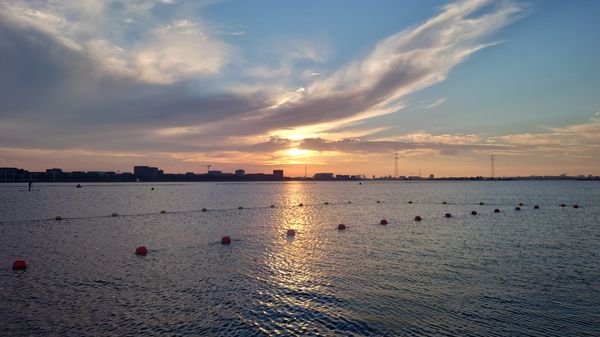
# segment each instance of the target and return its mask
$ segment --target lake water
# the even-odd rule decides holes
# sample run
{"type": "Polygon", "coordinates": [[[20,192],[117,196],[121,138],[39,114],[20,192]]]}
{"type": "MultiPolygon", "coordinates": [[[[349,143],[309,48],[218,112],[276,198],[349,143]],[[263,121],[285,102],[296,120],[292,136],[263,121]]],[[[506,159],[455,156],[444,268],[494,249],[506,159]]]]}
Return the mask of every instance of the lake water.
{"type": "Polygon", "coordinates": [[[472,336],[567,336],[600,335],[600,183],[579,181],[510,181],[502,182],[429,182],[415,183],[339,182],[299,183],[84,184],[79,190],[72,184],[34,184],[35,191],[28,192],[25,184],[0,184],[0,334],[8,336],[31,335],[131,335],[266,336],[270,335],[377,336],[467,335],[472,336]],[[23,257],[28,263],[27,271],[12,271],[12,261],[23,257]],[[135,256],[134,249],[145,244],[150,251],[146,257],[135,256]],[[222,235],[232,236],[231,245],[220,245],[222,235]],[[285,237],[289,227],[298,230],[294,239],[285,237]],[[345,231],[335,230],[339,222],[348,225],[345,231]],[[525,203],[520,212],[513,209],[519,202],[525,203]],[[378,225],[384,217],[390,224],[378,225]],[[419,214],[424,221],[412,220],[419,214]],[[64,220],[53,220],[59,214],[64,220]]]}

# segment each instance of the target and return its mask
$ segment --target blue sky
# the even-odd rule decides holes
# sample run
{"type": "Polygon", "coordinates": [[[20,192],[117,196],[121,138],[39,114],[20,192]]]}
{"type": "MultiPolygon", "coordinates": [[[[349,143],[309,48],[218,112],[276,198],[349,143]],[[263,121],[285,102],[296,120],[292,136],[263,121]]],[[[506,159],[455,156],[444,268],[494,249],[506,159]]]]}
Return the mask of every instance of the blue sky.
{"type": "Polygon", "coordinates": [[[0,5],[0,89],[0,166],[15,166],[35,170],[52,166],[75,170],[131,170],[131,165],[156,164],[171,172],[200,171],[205,163],[226,171],[241,167],[253,172],[283,168],[292,175],[302,174],[306,163],[312,172],[327,171],[350,174],[393,174],[393,152],[400,153],[401,174],[413,174],[419,170],[440,176],[485,175],[489,172],[489,154],[496,154],[499,175],[558,174],[600,174],[600,67],[599,2],[590,0],[564,1],[502,1],[480,0],[444,1],[220,1],[142,0],[134,1],[8,1],[0,5]]]}

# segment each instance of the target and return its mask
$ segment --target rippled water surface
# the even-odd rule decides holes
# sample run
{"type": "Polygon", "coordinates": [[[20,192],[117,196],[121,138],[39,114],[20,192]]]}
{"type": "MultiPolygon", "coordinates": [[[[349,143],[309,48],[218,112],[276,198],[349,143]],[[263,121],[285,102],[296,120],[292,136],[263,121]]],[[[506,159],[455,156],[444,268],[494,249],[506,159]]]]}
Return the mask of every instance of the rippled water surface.
{"type": "Polygon", "coordinates": [[[259,336],[263,335],[392,336],[400,335],[547,336],[600,335],[600,183],[577,181],[536,182],[506,182],[340,183],[234,183],[144,184],[88,184],[77,190],[72,184],[36,184],[36,191],[27,192],[25,185],[0,184],[0,335],[138,335],[259,336]],[[22,258],[28,261],[27,271],[12,271],[12,260],[22,258]],[[136,246],[148,246],[148,256],[134,256],[136,246]],[[232,236],[231,245],[220,245],[222,235],[232,236]],[[297,229],[296,238],[286,238],[288,228],[297,229]],[[335,230],[339,222],[348,225],[345,231],[335,230]],[[519,202],[525,203],[520,212],[513,209],[519,202]],[[378,225],[384,217],[390,224],[378,225]],[[412,221],[419,214],[424,221],[412,221]]]}

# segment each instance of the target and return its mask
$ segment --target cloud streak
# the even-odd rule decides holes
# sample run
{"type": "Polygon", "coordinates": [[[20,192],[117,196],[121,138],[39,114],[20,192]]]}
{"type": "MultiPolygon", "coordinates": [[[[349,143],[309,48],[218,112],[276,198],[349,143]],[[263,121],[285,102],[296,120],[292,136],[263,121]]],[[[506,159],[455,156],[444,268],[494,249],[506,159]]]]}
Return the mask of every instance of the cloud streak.
{"type": "MultiPolygon", "coordinates": [[[[106,156],[111,153],[166,154],[181,158],[207,158],[226,153],[233,158],[245,158],[241,153],[253,153],[272,159],[280,152],[295,146],[318,152],[363,153],[416,150],[447,154],[495,149],[509,150],[509,138],[496,140],[496,144],[481,142],[474,136],[413,134],[412,138],[368,139],[372,134],[386,130],[387,125],[372,127],[373,132],[358,132],[352,137],[353,126],[373,118],[396,113],[402,110],[406,96],[445,80],[452,69],[478,50],[494,44],[487,39],[512,21],[521,8],[511,2],[496,3],[488,0],[465,0],[448,4],[436,15],[423,23],[396,33],[381,40],[365,55],[331,72],[315,72],[311,65],[326,63],[329,53],[326,48],[316,49],[308,43],[297,43],[278,67],[254,65],[242,69],[250,78],[244,83],[229,84],[227,67],[237,67],[238,48],[220,39],[216,29],[198,17],[188,18],[184,15],[189,8],[175,3],[148,0],[131,3],[74,1],[61,4],[21,1],[0,5],[0,96],[0,140],[6,152],[21,149],[98,152],[106,156]],[[264,85],[263,81],[293,74],[305,74],[292,86],[264,85]],[[166,5],[178,14],[159,18],[152,12],[166,5]],[[298,69],[301,60],[313,62],[307,69],[298,69]]],[[[427,109],[444,104],[445,97],[430,104],[427,109]]]]}

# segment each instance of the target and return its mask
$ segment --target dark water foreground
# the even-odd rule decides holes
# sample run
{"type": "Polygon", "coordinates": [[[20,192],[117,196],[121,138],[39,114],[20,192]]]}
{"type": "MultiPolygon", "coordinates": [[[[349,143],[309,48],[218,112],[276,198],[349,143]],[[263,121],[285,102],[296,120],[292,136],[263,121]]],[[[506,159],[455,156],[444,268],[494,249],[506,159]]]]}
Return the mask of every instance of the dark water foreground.
{"type": "Polygon", "coordinates": [[[0,185],[0,336],[36,335],[155,335],[240,336],[295,335],[354,336],[371,335],[571,336],[600,335],[600,182],[558,182],[373,183],[261,184],[122,184],[75,187],[71,185],[43,185],[28,193],[24,185],[0,185]],[[22,258],[28,261],[27,271],[12,271],[12,260],[22,258]],[[134,256],[136,246],[148,246],[148,256],[134,256]],[[218,243],[222,235],[231,235],[232,245],[218,243]],[[285,238],[287,228],[297,229],[295,239],[285,238]],[[347,231],[335,230],[339,223],[347,224],[347,231]],[[513,209],[519,202],[525,203],[520,212],[513,209]],[[384,227],[377,223],[384,218],[390,223],[384,227]],[[419,214],[424,221],[412,221],[419,214]],[[65,220],[52,220],[58,214],[65,220]]]}

